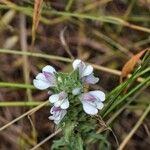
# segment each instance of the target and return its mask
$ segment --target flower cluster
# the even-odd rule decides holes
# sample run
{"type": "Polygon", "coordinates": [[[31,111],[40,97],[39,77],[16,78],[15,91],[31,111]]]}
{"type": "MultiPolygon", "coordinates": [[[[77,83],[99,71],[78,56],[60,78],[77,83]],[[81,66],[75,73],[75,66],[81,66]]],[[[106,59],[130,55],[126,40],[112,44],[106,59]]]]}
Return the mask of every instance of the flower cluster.
{"type": "Polygon", "coordinates": [[[83,109],[87,114],[91,115],[95,115],[99,112],[97,111],[102,109],[104,105],[103,102],[105,99],[105,94],[101,91],[100,90],[90,91],[86,93],[84,91],[84,85],[87,84],[96,84],[99,80],[99,78],[95,77],[93,72],[93,68],[91,65],[87,65],[82,61],[78,59],[76,59],[75,61],[74,59],[72,66],[73,66],[73,70],[70,74],[58,72],[51,66],[49,65],[45,66],[42,70],[42,73],[39,73],[33,81],[34,86],[39,89],[42,90],[46,89],[50,89],[50,93],[52,93],[49,98],[50,103],[52,103],[53,107],[51,108],[50,113],[52,114],[49,118],[50,120],[54,120],[55,124],[59,124],[64,117],[66,115],[70,105],[75,103],[74,98],[74,97],[78,97],[78,103],[81,102],[83,107],[83,109]]]}

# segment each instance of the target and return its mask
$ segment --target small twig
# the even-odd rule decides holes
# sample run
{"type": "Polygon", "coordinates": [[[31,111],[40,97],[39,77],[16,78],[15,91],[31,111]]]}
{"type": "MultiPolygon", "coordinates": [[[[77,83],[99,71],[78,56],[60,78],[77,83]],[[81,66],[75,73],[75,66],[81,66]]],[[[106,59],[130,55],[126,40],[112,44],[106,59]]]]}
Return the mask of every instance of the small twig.
{"type": "Polygon", "coordinates": [[[49,101],[45,101],[47,102],[44,102],[40,105],[39,105],[36,107],[28,111],[15,119],[11,121],[5,125],[0,128],[0,132],[1,131],[5,129],[14,123],[21,119],[25,117],[33,112],[37,111],[38,110],[44,106],[49,103],[49,101]]]}
{"type": "Polygon", "coordinates": [[[34,150],[38,148],[42,145],[49,140],[62,131],[63,130],[59,129],[58,130],[54,132],[54,133],[50,135],[42,141],[39,143],[34,147],[29,150],[34,150]]]}
{"type": "MultiPolygon", "coordinates": [[[[52,55],[50,55],[39,53],[23,52],[18,51],[20,50],[14,50],[4,49],[0,49],[0,53],[14,54],[17,55],[25,55],[34,57],[43,58],[54,60],[57,60],[65,62],[72,62],[72,60],[68,58],[58,56],[52,55]]],[[[113,69],[108,68],[103,66],[92,64],[91,64],[95,69],[99,70],[112,74],[119,76],[121,75],[121,71],[113,69]]],[[[144,79],[139,77],[138,79],[137,77],[137,81],[140,82],[144,81],[144,79]]],[[[129,73],[128,78],[131,77],[132,74],[130,74],[129,73]]]]}
{"type": "Polygon", "coordinates": [[[114,132],[111,128],[111,127],[106,124],[100,115],[96,115],[96,118],[101,126],[102,127],[98,130],[97,134],[101,132],[106,130],[110,130],[112,133],[115,139],[117,145],[119,148],[119,144],[118,139],[114,132]]]}
{"type": "Polygon", "coordinates": [[[64,34],[67,28],[66,26],[60,33],[60,39],[63,46],[66,51],[71,58],[71,59],[75,59],[74,58],[69,48],[68,44],[67,44],[65,39],[64,34]]]}
{"type": "MultiPolygon", "coordinates": [[[[7,101],[3,100],[3,102],[0,102],[0,107],[30,107],[37,106],[43,104],[43,102],[39,101],[33,101],[35,100],[31,101],[7,101]]],[[[49,106],[49,104],[45,105],[48,106],[49,106]]]]}
{"type": "Polygon", "coordinates": [[[150,103],[146,109],[137,122],[130,132],[125,138],[120,145],[118,149],[119,150],[123,150],[126,145],[129,141],[136,131],[140,126],[143,122],[145,118],[148,114],[150,111],[150,103]]]}
{"type": "MultiPolygon", "coordinates": [[[[27,38],[26,23],[26,18],[24,14],[20,14],[20,43],[21,49],[23,52],[27,52],[28,49],[27,44],[27,38]]],[[[30,83],[29,74],[29,62],[28,57],[27,55],[23,55],[23,70],[24,80],[26,84],[29,84],[30,83]]],[[[32,95],[31,90],[27,88],[26,93],[27,93],[27,97],[29,101],[32,100],[32,95]]]]}
{"type": "Polygon", "coordinates": [[[144,123],[143,125],[146,132],[150,139],[150,130],[149,130],[147,125],[144,123]]]}

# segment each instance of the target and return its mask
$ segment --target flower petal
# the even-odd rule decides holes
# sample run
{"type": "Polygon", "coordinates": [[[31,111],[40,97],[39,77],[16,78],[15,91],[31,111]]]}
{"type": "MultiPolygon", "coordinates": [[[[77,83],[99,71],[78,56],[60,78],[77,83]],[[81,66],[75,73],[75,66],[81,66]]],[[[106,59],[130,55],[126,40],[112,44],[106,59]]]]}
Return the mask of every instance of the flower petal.
{"type": "Polygon", "coordinates": [[[60,107],[63,102],[63,100],[59,100],[55,102],[54,105],[56,107],[60,107]]]}
{"type": "Polygon", "coordinates": [[[75,60],[74,60],[72,65],[73,65],[74,70],[76,70],[79,66],[79,65],[81,62],[81,60],[77,59],[75,60]]]}
{"type": "Polygon", "coordinates": [[[88,103],[84,101],[82,101],[84,111],[88,114],[91,115],[96,115],[98,113],[98,109],[88,103]]]}
{"type": "Polygon", "coordinates": [[[80,94],[81,90],[81,88],[74,88],[72,91],[73,96],[74,95],[76,95],[80,94]]]}
{"type": "Polygon", "coordinates": [[[43,74],[47,80],[48,81],[53,84],[56,82],[55,75],[52,73],[47,72],[43,71],[43,74]]]}
{"type": "Polygon", "coordinates": [[[88,67],[87,65],[82,73],[82,76],[81,77],[87,76],[91,74],[93,71],[93,67],[90,65],[88,65],[88,67]]]}
{"type": "Polygon", "coordinates": [[[58,101],[59,99],[59,94],[53,94],[55,95],[51,95],[49,98],[49,101],[52,103],[54,103],[58,101]]]}
{"type": "Polygon", "coordinates": [[[61,109],[67,109],[69,107],[69,103],[68,99],[65,99],[61,105],[61,107],[60,105],[61,109]]]}
{"type": "Polygon", "coordinates": [[[105,99],[105,93],[101,91],[97,90],[93,91],[90,91],[89,93],[98,98],[99,99],[101,99],[99,100],[103,102],[105,99]]]}
{"type": "Polygon", "coordinates": [[[53,116],[49,116],[49,118],[48,116],[49,120],[54,120],[56,118],[53,116]]]}
{"type": "Polygon", "coordinates": [[[90,84],[96,84],[99,80],[100,79],[96,77],[92,74],[89,75],[82,78],[82,82],[84,82],[90,84]]]}
{"type": "MultiPolygon", "coordinates": [[[[68,111],[64,110],[60,109],[60,110],[55,112],[55,110],[52,116],[49,116],[50,121],[51,120],[55,120],[54,121],[55,124],[59,124],[62,119],[63,119],[67,112],[68,111]]],[[[50,109],[55,109],[53,108],[54,106],[50,109]]]]}
{"type": "Polygon", "coordinates": [[[34,86],[39,89],[41,90],[48,89],[46,88],[50,87],[49,83],[48,83],[45,81],[34,79],[33,82],[34,86]]]}
{"type": "Polygon", "coordinates": [[[52,66],[49,65],[45,66],[42,70],[43,72],[47,72],[52,73],[56,72],[56,71],[52,66]]]}
{"type": "Polygon", "coordinates": [[[36,79],[41,80],[46,82],[47,81],[43,73],[38,73],[36,77],[36,79]]]}
{"type": "Polygon", "coordinates": [[[102,102],[98,102],[97,105],[97,109],[101,110],[104,106],[104,104],[102,102]]]}

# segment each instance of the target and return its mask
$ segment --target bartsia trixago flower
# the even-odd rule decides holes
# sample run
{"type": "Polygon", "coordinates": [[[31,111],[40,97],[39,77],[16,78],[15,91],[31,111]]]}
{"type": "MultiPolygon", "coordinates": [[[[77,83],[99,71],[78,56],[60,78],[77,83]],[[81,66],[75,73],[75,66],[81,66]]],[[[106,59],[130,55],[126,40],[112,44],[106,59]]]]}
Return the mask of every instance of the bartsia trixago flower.
{"type": "Polygon", "coordinates": [[[80,97],[80,101],[82,102],[84,111],[88,114],[91,115],[95,115],[99,112],[97,111],[100,110],[103,108],[104,104],[102,103],[105,99],[105,94],[101,91],[97,90],[95,91],[91,91],[87,93],[82,94],[80,97]]]}
{"type": "Polygon", "coordinates": [[[50,120],[54,120],[55,125],[56,124],[59,124],[62,119],[63,119],[67,112],[65,109],[60,109],[62,108],[58,107],[53,106],[50,111],[50,113],[53,115],[49,117],[50,120]]]}
{"type": "Polygon", "coordinates": [[[58,94],[54,94],[49,97],[49,100],[52,104],[53,102],[55,107],[60,107],[62,109],[67,109],[69,106],[68,96],[66,92],[63,91],[58,94]]]}
{"type": "Polygon", "coordinates": [[[42,69],[42,73],[40,73],[35,77],[37,78],[33,80],[33,83],[35,87],[41,90],[47,89],[47,88],[56,86],[56,80],[55,75],[54,73],[56,72],[54,68],[52,66],[48,65],[46,66],[42,69]]]}
{"type": "Polygon", "coordinates": [[[97,83],[99,80],[99,78],[94,77],[93,71],[93,67],[91,65],[87,65],[82,61],[78,59],[76,59],[75,61],[74,59],[73,65],[72,63],[74,70],[78,69],[79,70],[79,74],[81,81],[86,83],[93,84],[97,83]]]}

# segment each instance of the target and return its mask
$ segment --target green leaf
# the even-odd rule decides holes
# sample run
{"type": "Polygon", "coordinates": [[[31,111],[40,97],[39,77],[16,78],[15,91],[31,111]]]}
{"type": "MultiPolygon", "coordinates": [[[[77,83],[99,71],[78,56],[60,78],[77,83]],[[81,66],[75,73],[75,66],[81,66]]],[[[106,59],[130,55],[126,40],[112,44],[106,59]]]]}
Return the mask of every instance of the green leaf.
{"type": "Polygon", "coordinates": [[[75,127],[75,123],[73,122],[68,121],[65,125],[65,128],[63,129],[64,133],[64,137],[66,142],[70,142],[69,141],[71,137],[72,136],[73,136],[74,131],[73,131],[75,127]]]}
{"type": "Polygon", "coordinates": [[[66,144],[64,138],[62,138],[58,140],[54,140],[53,143],[52,147],[50,148],[53,150],[58,150],[56,149],[60,150],[60,148],[65,146],[66,144]]]}
{"type": "Polygon", "coordinates": [[[77,135],[76,142],[77,145],[76,145],[78,149],[79,150],[83,150],[83,141],[80,135],[77,135]]]}

